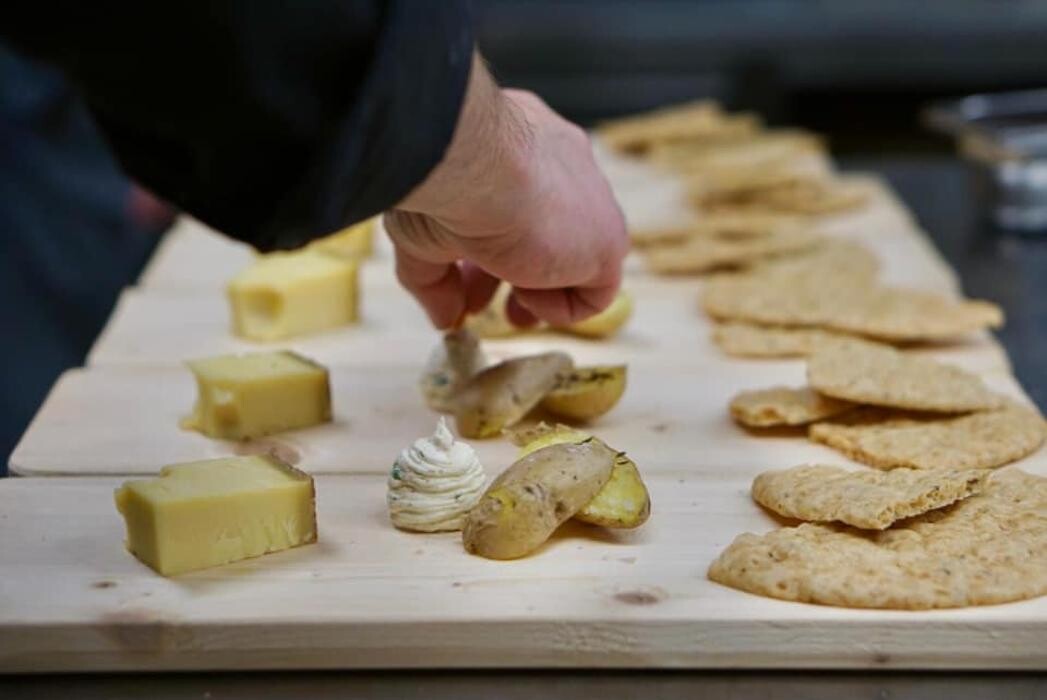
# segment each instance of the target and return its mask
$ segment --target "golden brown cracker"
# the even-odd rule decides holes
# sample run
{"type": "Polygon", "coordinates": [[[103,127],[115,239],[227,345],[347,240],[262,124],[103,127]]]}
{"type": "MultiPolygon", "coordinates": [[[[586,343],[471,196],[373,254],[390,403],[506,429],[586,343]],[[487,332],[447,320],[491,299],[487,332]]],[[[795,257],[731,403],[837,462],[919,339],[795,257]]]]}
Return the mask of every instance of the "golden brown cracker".
{"type": "Polygon", "coordinates": [[[855,339],[852,335],[815,328],[768,326],[738,322],[726,322],[715,325],[711,335],[713,342],[726,354],[737,357],[768,358],[806,357],[818,349],[830,345],[855,339]]]}
{"type": "Polygon", "coordinates": [[[1002,408],[958,416],[944,416],[873,407],[864,407],[811,426],[808,433],[810,438],[838,450],[852,459],[882,469],[906,468],[927,469],[958,469],[999,467],[1035,452],[1043,444],[1047,431],[1044,420],[1035,409],[1008,401],[1002,408]]]}
{"type": "Polygon", "coordinates": [[[983,490],[991,471],[984,469],[959,469],[927,470],[897,469],[885,472],[868,470],[850,471],[834,466],[811,465],[760,474],[752,484],[752,497],[761,505],[785,517],[814,522],[842,522],[857,528],[879,530],[885,529],[897,521],[949,505],[983,490]]]}
{"type": "Polygon", "coordinates": [[[706,235],[695,235],[676,245],[663,245],[647,251],[646,262],[648,269],[659,274],[697,274],[717,269],[744,266],[758,259],[790,254],[816,247],[824,241],[823,237],[806,228],[789,226],[781,226],[763,231],[720,230],[706,235]]]}
{"type": "Polygon", "coordinates": [[[988,390],[979,377],[958,367],[908,353],[880,344],[851,342],[834,344],[814,352],[808,360],[807,375],[809,386],[823,394],[856,403],[925,411],[962,412],[995,408],[1002,404],[1001,397],[988,390]]]}
{"type": "Polygon", "coordinates": [[[848,607],[914,610],[996,604],[1036,597],[1047,593],[1047,479],[1012,470],[996,475],[983,492],[960,502],[895,524],[885,531],[867,531],[836,524],[805,524],[760,535],[742,534],[713,562],[708,573],[711,580],[751,593],[786,600],[848,607]]]}
{"type": "Polygon", "coordinates": [[[752,427],[766,427],[803,425],[838,415],[854,407],[853,403],[824,396],[808,388],[775,387],[767,389],[740,392],[730,401],[729,410],[733,418],[741,424],[752,427]]]}

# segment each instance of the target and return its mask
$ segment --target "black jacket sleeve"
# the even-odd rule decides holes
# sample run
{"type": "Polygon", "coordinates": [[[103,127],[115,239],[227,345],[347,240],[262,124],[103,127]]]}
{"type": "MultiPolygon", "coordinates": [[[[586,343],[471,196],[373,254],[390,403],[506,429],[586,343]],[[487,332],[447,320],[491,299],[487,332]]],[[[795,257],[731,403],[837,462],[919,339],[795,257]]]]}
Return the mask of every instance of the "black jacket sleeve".
{"type": "Polygon", "coordinates": [[[10,0],[0,10],[0,34],[22,51],[58,64],[82,93],[128,174],[213,227],[262,249],[291,248],[388,208],[404,197],[439,162],[453,134],[468,78],[474,38],[465,0],[234,0],[76,1],[10,0]]]}

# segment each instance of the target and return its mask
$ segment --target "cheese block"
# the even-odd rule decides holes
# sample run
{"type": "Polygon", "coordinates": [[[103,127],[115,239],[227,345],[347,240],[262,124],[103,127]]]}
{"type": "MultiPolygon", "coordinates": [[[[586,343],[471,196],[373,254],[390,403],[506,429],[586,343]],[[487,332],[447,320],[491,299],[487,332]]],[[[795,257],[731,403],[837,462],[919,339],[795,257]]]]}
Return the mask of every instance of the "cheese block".
{"type": "Polygon", "coordinates": [[[362,259],[370,257],[373,253],[375,224],[378,218],[374,218],[355,224],[343,230],[315,241],[307,246],[307,249],[341,258],[362,259]]]}
{"type": "Polygon", "coordinates": [[[322,366],[293,352],[279,351],[236,355],[225,355],[190,361],[186,364],[197,379],[198,395],[192,414],[182,421],[182,427],[196,430],[212,437],[227,439],[246,439],[327,422],[332,418],[328,371],[322,366]]]}
{"type": "Polygon", "coordinates": [[[116,507],[125,520],[127,534],[126,547],[138,559],[162,575],[169,576],[229,563],[314,542],[317,538],[314,484],[310,476],[272,457],[246,456],[178,464],[164,467],[156,479],[127,481],[115,493],[116,507]]]}
{"type": "Polygon", "coordinates": [[[231,304],[233,333],[250,340],[271,341],[311,333],[353,323],[358,319],[358,260],[350,258],[340,258],[307,249],[289,253],[276,253],[260,256],[229,283],[227,292],[231,304]]]}

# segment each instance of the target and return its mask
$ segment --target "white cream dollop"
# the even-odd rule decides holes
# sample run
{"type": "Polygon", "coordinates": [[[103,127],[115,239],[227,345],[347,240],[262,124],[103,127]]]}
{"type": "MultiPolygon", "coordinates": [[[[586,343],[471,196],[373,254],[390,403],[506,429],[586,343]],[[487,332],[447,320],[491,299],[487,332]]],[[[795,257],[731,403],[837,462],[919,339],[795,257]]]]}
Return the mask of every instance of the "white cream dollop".
{"type": "Polygon", "coordinates": [[[390,517],[394,525],[402,529],[426,532],[454,531],[461,529],[465,514],[474,507],[482,495],[487,481],[485,473],[472,447],[464,442],[456,441],[442,416],[432,437],[419,439],[401,452],[393,466],[388,481],[387,504],[390,517]]]}

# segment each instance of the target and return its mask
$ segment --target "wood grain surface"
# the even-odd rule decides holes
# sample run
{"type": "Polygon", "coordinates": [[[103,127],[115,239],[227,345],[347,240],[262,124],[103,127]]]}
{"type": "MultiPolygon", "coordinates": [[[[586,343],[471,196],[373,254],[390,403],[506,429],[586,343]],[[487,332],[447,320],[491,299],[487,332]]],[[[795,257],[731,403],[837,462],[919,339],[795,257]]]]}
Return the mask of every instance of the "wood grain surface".
{"type": "MultiPolygon", "coordinates": [[[[653,517],[641,531],[623,534],[571,524],[536,555],[517,562],[493,562],[466,555],[457,535],[411,535],[391,528],[384,512],[385,473],[401,448],[432,430],[436,416],[422,405],[417,376],[438,336],[393,278],[389,243],[380,237],[377,257],[365,266],[362,324],[276,346],[247,344],[230,336],[223,285],[253,254],[184,219],[167,238],[136,287],[125,292],[86,367],[62,376],[10,459],[13,474],[37,477],[0,480],[0,671],[498,667],[885,668],[1028,669],[1047,665],[1047,599],[993,607],[918,613],[834,609],[759,598],[719,586],[704,578],[709,563],[737,535],[778,525],[748,497],[749,482],[761,471],[807,462],[849,464],[844,457],[795,433],[752,434],[731,423],[725,407],[732,394],[745,389],[804,382],[804,362],[739,360],[726,357],[709,342],[710,325],[697,308],[700,280],[651,279],[635,258],[628,262],[626,284],[636,299],[637,313],[622,335],[602,343],[543,333],[486,344],[494,358],[553,348],[570,351],[579,363],[628,362],[630,385],[619,407],[591,427],[609,443],[630,453],[646,475],[653,497],[653,517]],[[153,473],[167,463],[270,449],[317,476],[319,544],[173,579],[159,577],[127,554],[111,493],[125,475],[153,473]],[[291,347],[332,367],[334,423],[246,443],[218,441],[178,428],[178,419],[190,410],[195,387],[182,361],[197,356],[272,347],[291,347]]],[[[826,234],[860,240],[881,256],[886,281],[955,295],[958,281],[895,197],[875,179],[859,178],[873,200],[863,211],[824,219],[819,226],[826,234]]],[[[663,175],[602,156],[630,222],[655,226],[686,219],[679,186],[663,175]]],[[[1000,346],[987,333],[957,345],[919,351],[979,372],[995,389],[1024,398],[1000,346]]],[[[476,443],[484,466],[492,476],[513,461],[514,447],[498,440],[476,443]]],[[[1047,452],[1023,459],[1020,467],[1047,476],[1047,452]]]]}

